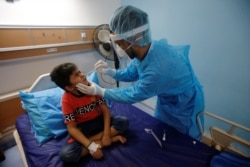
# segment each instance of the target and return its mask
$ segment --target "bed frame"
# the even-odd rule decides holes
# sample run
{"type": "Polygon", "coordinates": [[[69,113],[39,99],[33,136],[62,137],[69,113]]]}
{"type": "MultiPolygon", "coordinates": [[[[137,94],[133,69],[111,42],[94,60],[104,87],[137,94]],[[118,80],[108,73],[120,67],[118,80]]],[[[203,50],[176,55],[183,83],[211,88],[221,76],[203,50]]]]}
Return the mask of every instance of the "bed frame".
{"type": "MultiPolygon", "coordinates": [[[[244,127],[233,122],[229,121],[210,113],[206,112],[201,112],[197,117],[198,122],[202,133],[203,134],[202,138],[202,142],[196,141],[185,135],[176,133],[177,137],[176,140],[186,144],[181,148],[175,148],[178,149],[190,149],[187,147],[194,147],[195,145],[205,149],[207,153],[203,153],[207,162],[205,163],[208,165],[211,157],[220,153],[215,149],[210,146],[215,146],[219,150],[228,150],[244,156],[250,156],[232,147],[231,148],[231,143],[235,142],[239,142],[245,146],[249,148],[249,141],[243,139],[239,137],[236,137],[233,133],[236,128],[239,128],[250,133],[249,128],[244,127]],[[227,123],[231,124],[231,129],[227,132],[217,127],[210,127],[210,135],[204,132],[200,119],[201,115],[206,115],[227,123]],[[184,137],[183,141],[181,141],[180,137],[184,137]],[[192,144],[189,143],[192,142],[192,144]]],[[[56,87],[56,85],[52,82],[50,80],[49,74],[46,74],[39,76],[37,80],[33,83],[28,92],[34,92],[47,89],[56,87]]],[[[16,142],[23,161],[24,167],[28,167],[28,164],[25,152],[17,130],[14,130],[14,137],[16,142]]],[[[165,144],[166,149],[169,150],[171,147],[171,145],[165,144]]],[[[170,154],[165,154],[171,156],[175,153],[178,157],[178,151],[170,154]]],[[[146,117],[151,120],[150,116],[145,113],[146,117]]],[[[142,158],[142,161],[149,161],[146,159],[143,160],[143,156],[138,158],[142,158]]],[[[157,120],[157,124],[164,124],[157,120]]],[[[156,132],[157,135],[162,134],[161,132],[156,132]]],[[[129,107],[127,105],[123,106],[124,108],[129,107]]],[[[157,151],[161,154],[161,149],[157,151]]],[[[198,157],[196,158],[202,159],[202,157],[198,157]]],[[[157,127],[150,127],[152,128],[158,128],[157,127]]],[[[152,139],[154,143],[156,141],[152,139]]],[[[192,151],[195,148],[191,148],[192,151]]],[[[152,161],[156,161],[153,158],[152,161]]],[[[139,167],[142,164],[138,164],[139,167]]],[[[156,143],[156,147],[158,146],[156,143]]],[[[151,118],[154,119],[156,118],[151,118]]],[[[171,132],[171,127],[170,130],[171,132]]]]}
{"type": "Polygon", "coordinates": [[[202,112],[198,114],[197,118],[200,130],[203,135],[202,136],[202,142],[208,145],[216,148],[217,150],[222,151],[228,151],[246,157],[250,157],[250,140],[249,142],[250,136],[250,128],[240,125],[236,123],[223,118],[211,113],[207,112],[202,112]],[[201,117],[202,115],[205,119],[209,117],[224,124],[228,126],[230,128],[224,129],[226,128],[223,129],[219,127],[213,126],[213,125],[209,127],[209,132],[208,133],[204,131],[201,122],[201,117]],[[240,136],[239,132],[237,135],[237,131],[240,131],[245,136],[240,136]],[[242,146],[240,148],[234,145],[238,145],[242,146]]]}
{"type": "MultiPolygon", "coordinates": [[[[56,86],[53,81],[52,83],[49,74],[50,73],[45,73],[47,74],[40,75],[31,86],[27,91],[28,92],[34,92],[39,91],[56,87],[56,86]]],[[[18,147],[18,149],[20,153],[23,163],[24,167],[28,167],[28,166],[25,153],[21,142],[20,137],[16,129],[13,133],[14,137],[14,138],[18,147]]]]}

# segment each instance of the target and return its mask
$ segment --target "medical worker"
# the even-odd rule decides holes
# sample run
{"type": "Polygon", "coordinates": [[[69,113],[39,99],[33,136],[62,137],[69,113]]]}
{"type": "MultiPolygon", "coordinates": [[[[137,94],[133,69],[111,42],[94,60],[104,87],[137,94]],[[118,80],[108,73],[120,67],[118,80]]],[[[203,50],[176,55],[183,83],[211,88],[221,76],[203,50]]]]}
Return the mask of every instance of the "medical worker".
{"type": "Polygon", "coordinates": [[[126,82],[136,81],[135,84],[130,87],[124,88],[116,88],[108,89],[102,88],[94,83],[90,86],[80,85],[82,84],[77,85],[78,89],[85,94],[98,95],[104,96],[104,98],[124,103],[132,103],[139,102],[156,95],[157,97],[157,102],[154,115],[157,118],[175,128],[179,131],[192,137],[199,140],[201,136],[196,119],[197,114],[204,110],[204,96],[202,88],[194,73],[188,57],[189,51],[189,45],[174,46],[169,44],[165,38],[158,41],[152,41],[148,17],[147,13],[139,9],[132,6],[122,6],[116,10],[110,22],[110,28],[113,33],[110,37],[116,51],[121,56],[128,55],[132,60],[128,67],[124,69],[115,70],[108,67],[106,63],[100,60],[95,64],[95,68],[99,73],[109,75],[119,81],[128,81],[126,82]]]}

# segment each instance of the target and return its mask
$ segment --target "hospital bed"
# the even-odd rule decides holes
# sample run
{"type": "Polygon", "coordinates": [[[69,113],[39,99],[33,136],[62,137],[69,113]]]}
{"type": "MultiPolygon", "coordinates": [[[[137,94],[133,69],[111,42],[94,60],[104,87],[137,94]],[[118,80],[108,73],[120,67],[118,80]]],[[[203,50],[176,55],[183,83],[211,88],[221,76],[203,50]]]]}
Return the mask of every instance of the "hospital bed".
{"type": "MultiPolygon", "coordinates": [[[[130,122],[129,128],[124,135],[127,139],[127,143],[123,144],[119,143],[114,143],[111,147],[103,148],[104,158],[100,160],[95,160],[90,156],[83,157],[80,162],[76,164],[65,164],[59,159],[58,154],[61,147],[64,144],[67,133],[62,133],[56,136],[53,136],[48,140],[40,145],[34,133],[30,112],[27,112],[19,117],[16,122],[16,129],[14,132],[14,137],[21,155],[25,167],[61,167],[65,166],[86,167],[94,167],[98,166],[107,167],[150,167],[154,166],[159,167],[164,167],[189,166],[196,167],[210,166],[211,161],[214,157],[219,156],[221,152],[205,144],[179,132],[173,128],[155,118],[133,105],[117,103],[110,100],[109,104],[112,114],[126,116],[130,122]],[[145,128],[152,130],[153,134],[145,132],[145,128]],[[166,139],[164,142],[162,138],[165,131],[166,139]],[[155,138],[155,136],[160,140],[161,146],[155,138]]],[[[34,93],[57,88],[56,85],[50,81],[49,74],[43,74],[33,84],[27,92],[34,93]]],[[[221,143],[215,143],[218,145],[221,143]]]]}

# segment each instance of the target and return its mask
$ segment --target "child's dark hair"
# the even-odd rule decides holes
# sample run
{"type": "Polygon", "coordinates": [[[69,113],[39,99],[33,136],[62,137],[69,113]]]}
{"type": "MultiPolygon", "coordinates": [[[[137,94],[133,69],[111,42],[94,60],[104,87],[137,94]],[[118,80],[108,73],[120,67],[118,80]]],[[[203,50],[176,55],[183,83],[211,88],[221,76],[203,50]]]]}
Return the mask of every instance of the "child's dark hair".
{"type": "Polygon", "coordinates": [[[66,85],[67,86],[70,86],[71,85],[70,80],[71,73],[72,75],[74,71],[77,70],[77,66],[73,63],[64,63],[62,64],[61,64],[55,67],[50,74],[51,79],[56,85],[65,90],[66,85]]]}

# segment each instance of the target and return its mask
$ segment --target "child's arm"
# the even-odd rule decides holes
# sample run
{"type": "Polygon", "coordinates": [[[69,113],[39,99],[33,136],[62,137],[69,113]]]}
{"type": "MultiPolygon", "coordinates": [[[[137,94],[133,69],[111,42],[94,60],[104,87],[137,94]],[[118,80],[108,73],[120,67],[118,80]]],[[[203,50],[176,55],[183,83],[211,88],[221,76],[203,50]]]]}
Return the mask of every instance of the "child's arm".
{"type": "Polygon", "coordinates": [[[71,122],[67,124],[66,124],[68,131],[68,132],[73,138],[79,142],[85,147],[87,148],[87,147],[91,141],[77,128],[76,123],[72,121],[73,122],[71,122]]]}
{"type": "Polygon", "coordinates": [[[103,135],[101,140],[102,144],[102,146],[107,146],[111,145],[111,141],[110,126],[110,111],[106,104],[102,104],[101,107],[103,113],[104,123],[104,128],[103,135]]]}
{"type": "MultiPolygon", "coordinates": [[[[91,154],[94,159],[99,159],[103,157],[103,153],[101,149],[99,148],[95,151],[91,150],[90,149],[91,143],[92,145],[93,146],[95,143],[91,141],[77,128],[76,123],[72,121],[73,122],[71,122],[66,125],[68,130],[68,132],[73,138],[79,142],[86,148],[89,150],[91,154]],[[91,151],[93,152],[92,154],[91,151]]],[[[94,148],[92,147],[91,147],[91,149],[94,148]]]]}

